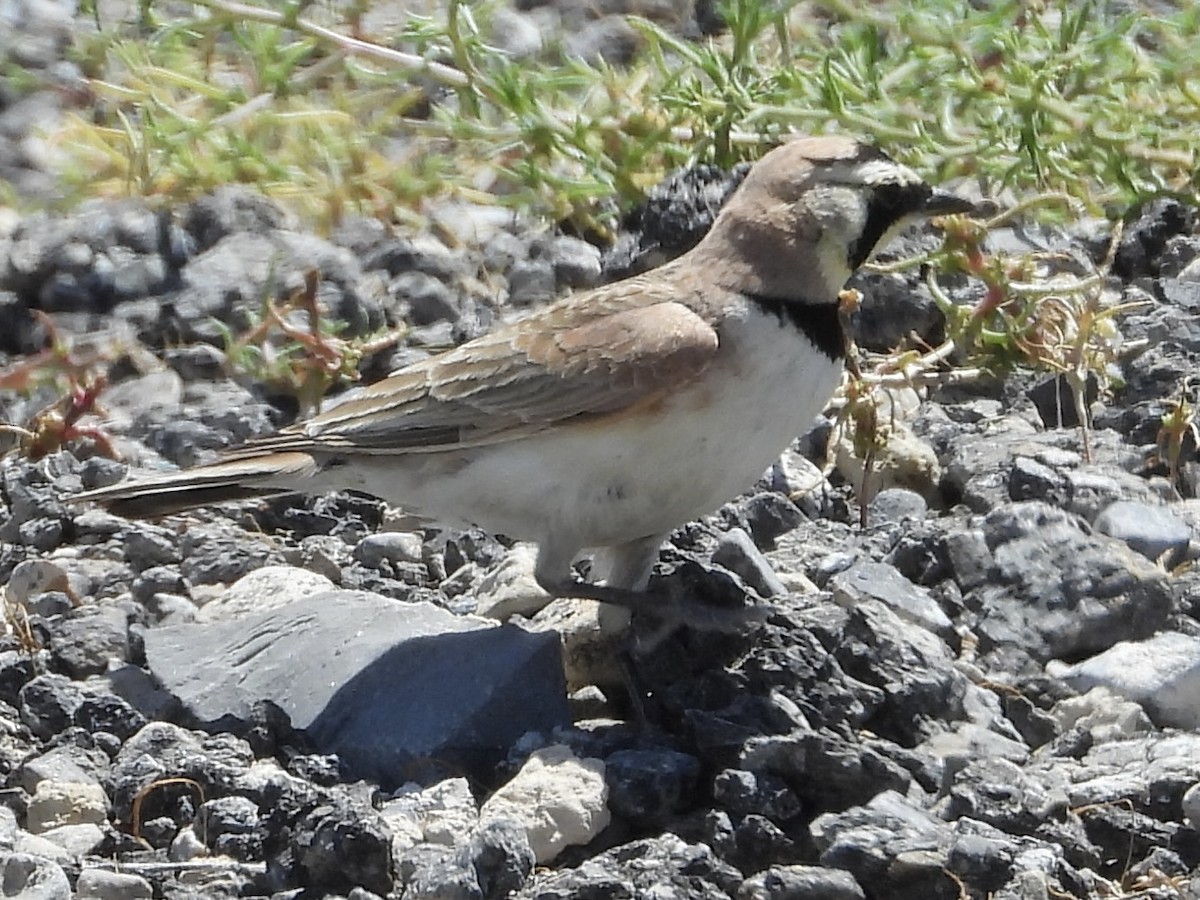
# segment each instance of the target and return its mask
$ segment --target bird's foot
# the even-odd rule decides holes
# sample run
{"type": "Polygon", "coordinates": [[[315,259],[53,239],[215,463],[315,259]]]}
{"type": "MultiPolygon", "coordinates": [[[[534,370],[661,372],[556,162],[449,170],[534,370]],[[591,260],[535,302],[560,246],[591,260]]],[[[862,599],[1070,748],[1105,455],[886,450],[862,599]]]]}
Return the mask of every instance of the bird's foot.
{"type": "Polygon", "coordinates": [[[775,607],[763,600],[752,600],[739,606],[704,601],[671,586],[671,579],[660,579],[657,585],[646,591],[637,591],[577,580],[554,586],[555,596],[594,600],[634,614],[647,616],[656,621],[653,627],[637,635],[634,653],[650,653],[677,630],[688,628],[699,631],[733,634],[744,634],[754,631],[774,613],[775,607]]]}
{"type": "Polygon", "coordinates": [[[747,598],[748,602],[738,606],[712,603],[674,591],[651,590],[642,596],[639,610],[656,621],[653,626],[634,633],[633,653],[647,654],[652,652],[676,632],[684,628],[704,632],[744,635],[757,631],[775,611],[775,607],[764,601],[747,598]]]}

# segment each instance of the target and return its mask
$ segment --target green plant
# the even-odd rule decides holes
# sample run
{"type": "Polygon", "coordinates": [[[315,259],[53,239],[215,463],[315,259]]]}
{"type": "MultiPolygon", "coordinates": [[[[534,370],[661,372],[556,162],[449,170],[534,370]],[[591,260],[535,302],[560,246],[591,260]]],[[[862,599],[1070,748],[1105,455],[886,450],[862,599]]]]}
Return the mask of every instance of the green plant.
{"type": "Polygon", "coordinates": [[[23,423],[0,423],[0,433],[15,434],[18,439],[18,453],[34,461],[79,440],[89,440],[101,454],[114,458],[120,458],[110,437],[101,427],[83,422],[84,417],[102,412],[97,400],[107,384],[107,368],[123,353],[123,348],[104,341],[81,344],[62,335],[50,317],[39,311],[33,311],[47,337],[47,347],[0,371],[0,390],[31,396],[40,388],[51,387],[59,396],[23,423]]]}
{"type": "Polygon", "coordinates": [[[251,327],[237,337],[224,323],[217,323],[224,334],[227,366],[231,375],[246,376],[298,401],[300,418],[314,414],[328,391],[336,384],[359,380],[358,365],[363,358],[394,345],[403,338],[404,332],[401,328],[374,337],[345,340],[335,337],[340,327],[335,323],[326,323],[317,304],[318,272],[310,269],[306,274],[304,287],[280,304],[264,298],[262,313],[251,327]],[[308,328],[298,328],[287,319],[292,312],[302,312],[308,328]]]}
{"type": "MultiPolygon", "coordinates": [[[[59,137],[82,189],[186,197],[232,180],[251,181],[327,227],[353,208],[384,217],[406,216],[428,197],[450,194],[512,206],[604,234],[645,188],[674,166],[701,159],[725,165],[755,155],[785,132],[838,130],[872,135],[887,149],[934,179],[978,178],[988,191],[1061,191],[1093,211],[1171,190],[1194,198],[1200,186],[1200,61],[1192,49],[1200,38],[1200,12],[1186,5],[1168,14],[1124,13],[1104,2],[1030,3],[1016,0],[980,5],[934,0],[917,4],[731,0],[722,8],[728,27],[725,35],[690,42],[647,20],[634,23],[645,44],[637,62],[625,67],[581,61],[552,48],[536,59],[514,60],[488,43],[490,5],[453,0],[439,17],[411,16],[398,34],[363,35],[365,0],[342,11],[299,4],[279,8],[220,0],[202,0],[206,15],[183,19],[150,2],[134,30],[112,22],[77,52],[93,76],[97,116],[77,119],[59,137]]],[[[1038,215],[1061,215],[1064,207],[1042,206],[1038,215]]]]}
{"type": "Polygon", "coordinates": [[[1200,423],[1198,423],[1196,402],[1188,395],[1189,385],[1185,386],[1179,397],[1167,401],[1169,410],[1163,414],[1157,438],[1157,456],[1159,461],[1166,464],[1170,481],[1178,493],[1181,485],[1180,472],[1180,464],[1189,442],[1193,453],[1200,444],[1200,423]]]}

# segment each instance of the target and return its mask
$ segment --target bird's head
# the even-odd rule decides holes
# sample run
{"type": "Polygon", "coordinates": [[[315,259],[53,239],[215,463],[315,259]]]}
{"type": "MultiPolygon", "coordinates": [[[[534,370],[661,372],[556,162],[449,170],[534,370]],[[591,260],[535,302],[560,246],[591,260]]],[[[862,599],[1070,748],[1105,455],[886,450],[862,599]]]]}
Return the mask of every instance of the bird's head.
{"type": "Polygon", "coordinates": [[[710,232],[697,250],[704,254],[716,250],[721,258],[732,261],[730,288],[806,302],[832,302],[851,274],[879,247],[917,218],[973,211],[973,203],[934,189],[911,169],[895,162],[878,149],[853,139],[829,136],[796,138],[776,148],[756,163],[723,209],[710,232]]]}

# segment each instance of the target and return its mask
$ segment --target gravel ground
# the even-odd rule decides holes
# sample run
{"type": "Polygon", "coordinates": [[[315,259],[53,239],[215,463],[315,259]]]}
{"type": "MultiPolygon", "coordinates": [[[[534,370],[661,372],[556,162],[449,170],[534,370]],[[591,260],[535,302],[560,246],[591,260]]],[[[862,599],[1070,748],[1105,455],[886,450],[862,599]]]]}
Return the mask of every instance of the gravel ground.
{"type": "MultiPolygon", "coordinates": [[[[0,649],[0,884],[6,897],[391,896],[409,898],[931,898],[1200,897],[1200,621],[1200,469],[1194,440],[1185,446],[1179,495],[1151,457],[1168,400],[1186,387],[1200,353],[1200,210],[1164,200],[1130,213],[1110,287],[1113,298],[1147,301],[1120,320],[1125,339],[1145,346],[1122,362],[1123,390],[1096,403],[1089,461],[1076,428],[1060,427],[1057,382],[1019,372],[1003,382],[940,389],[908,414],[864,528],[844,476],[820,474],[830,423],[799,439],[753,491],[675,534],[656,573],[661,586],[719,603],[757,593],[777,611],[751,635],[663,629],[649,616],[635,616],[633,648],[619,659],[598,635],[593,607],[561,601],[534,612],[527,550],[486,534],[419,527],[364,496],[294,498],[137,523],[67,502],[74,492],[120,479],[126,467],[81,447],[31,462],[10,454],[0,466],[0,569],[10,625],[0,649]]],[[[49,313],[78,356],[112,359],[103,425],[129,464],[149,469],[192,464],[291,420],[295,402],[228,372],[215,319],[242,328],[270,289],[284,295],[319,270],[318,305],[356,335],[409,322],[407,339],[363,362],[369,378],[561,293],[668,259],[694,240],[736,179],[700,169],[666,183],[609,253],[512,222],[487,225],[478,242],[451,250],[430,234],[394,234],[372,220],[351,220],[327,239],[293,228],[284,212],[246,189],[228,188],[163,215],[136,201],[94,202],[67,213],[0,213],[0,365],[17,366],[43,347],[47,331],[31,312],[49,313]]],[[[914,328],[934,337],[941,324],[914,276],[859,276],[867,302],[857,322],[861,344],[884,348],[914,328]]],[[[28,195],[53,195],[27,124],[56,112],[57,93],[11,103],[0,94],[3,176],[28,195]]],[[[1013,229],[992,235],[995,247],[1039,247],[1098,259],[1107,244],[1103,222],[1055,231],[1013,229]]],[[[6,53],[53,67],[73,24],[43,3],[46,26],[11,38],[6,53]]],[[[56,395],[0,393],[3,420],[22,422],[56,395]]]]}

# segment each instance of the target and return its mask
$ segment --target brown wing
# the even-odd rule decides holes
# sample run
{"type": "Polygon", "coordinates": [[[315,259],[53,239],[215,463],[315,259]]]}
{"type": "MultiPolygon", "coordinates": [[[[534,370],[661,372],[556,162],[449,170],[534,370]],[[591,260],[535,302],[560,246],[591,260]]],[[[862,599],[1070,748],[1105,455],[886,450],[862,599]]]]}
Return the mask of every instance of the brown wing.
{"type": "Polygon", "coordinates": [[[572,421],[611,414],[657,398],[694,379],[712,361],[719,344],[714,328],[682,303],[663,301],[630,308],[605,308],[603,301],[589,306],[562,304],[440,355],[408,367],[362,391],[356,398],[276,434],[230,453],[229,459],[277,450],[319,450],[385,454],[435,451],[504,442],[572,421]]]}

